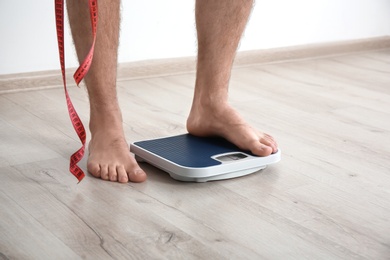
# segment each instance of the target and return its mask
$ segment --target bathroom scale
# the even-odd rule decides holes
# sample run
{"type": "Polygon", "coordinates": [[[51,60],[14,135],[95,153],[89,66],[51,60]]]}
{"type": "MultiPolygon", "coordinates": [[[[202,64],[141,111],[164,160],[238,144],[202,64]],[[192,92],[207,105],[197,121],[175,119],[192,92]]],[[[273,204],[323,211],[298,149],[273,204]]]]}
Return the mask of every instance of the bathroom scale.
{"type": "Polygon", "coordinates": [[[281,158],[281,151],[279,150],[275,153],[265,157],[254,156],[251,152],[241,150],[233,144],[222,138],[216,137],[199,137],[188,134],[174,136],[154,139],[135,142],[130,145],[130,151],[135,154],[135,159],[139,162],[146,162],[168,173],[172,178],[180,181],[203,182],[233,178],[250,174],[266,168],[267,165],[278,162],[281,158]]]}

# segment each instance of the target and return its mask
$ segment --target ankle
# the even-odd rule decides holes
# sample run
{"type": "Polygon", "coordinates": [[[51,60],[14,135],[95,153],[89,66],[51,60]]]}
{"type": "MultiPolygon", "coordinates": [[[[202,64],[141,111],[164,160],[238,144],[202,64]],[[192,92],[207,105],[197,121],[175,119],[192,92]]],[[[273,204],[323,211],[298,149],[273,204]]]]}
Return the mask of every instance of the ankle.
{"type": "Polygon", "coordinates": [[[215,95],[203,95],[205,96],[200,96],[194,99],[192,106],[192,110],[202,113],[205,113],[211,115],[217,114],[221,112],[221,111],[225,111],[230,106],[227,100],[227,97],[215,95]]]}
{"type": "Polygon", "coordinates": [[[97,133],[99,132],[110,133],[118,133],[119,130],[121,134],[123,131],[122,125],[123,123],[121,111],[118,109],[109,110],[105,109],[100,109],[98,110],[91,110],[91,114],[90,119],[89,126],[92,136],[97,133]]]}
{"type": "Polygon", "coordinates": [[[201,79],[197,79],[195,87],[195,90],[193,104],[197,106],[208,108],[217,108],[226,106],[228,103],[228,80],[219,80],[213,79],[207,80],[201,79]]]}

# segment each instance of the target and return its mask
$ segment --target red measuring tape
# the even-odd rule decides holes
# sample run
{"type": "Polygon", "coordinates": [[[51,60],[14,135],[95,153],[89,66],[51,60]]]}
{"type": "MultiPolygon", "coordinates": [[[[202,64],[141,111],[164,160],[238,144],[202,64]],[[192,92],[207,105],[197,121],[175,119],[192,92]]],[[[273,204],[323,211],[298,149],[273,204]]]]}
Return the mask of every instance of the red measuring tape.
{"type": "MultiPolygon", "coordinates": [[[[63,83],[69,115],[73,126],[82,144],[81,148],[71,155],[70,160],[70,172],[77,178],[79,182],[83,179],[85,175],[81,168],[77,164],[83,157],[85,152],[86,134],[85,128],[76,111],[72,103],[66,87],[65,64],[64,32],[64,0],[55,0],[55,6],[56,26],[58,47],[63,83]]],[[[88,54],[73,76],[77,86],[85,76],[89,69],[92,62],[96,38],[98,14],[97,0],[89,0],[89,6],[93,38],[93,42],[88,54]]]]}

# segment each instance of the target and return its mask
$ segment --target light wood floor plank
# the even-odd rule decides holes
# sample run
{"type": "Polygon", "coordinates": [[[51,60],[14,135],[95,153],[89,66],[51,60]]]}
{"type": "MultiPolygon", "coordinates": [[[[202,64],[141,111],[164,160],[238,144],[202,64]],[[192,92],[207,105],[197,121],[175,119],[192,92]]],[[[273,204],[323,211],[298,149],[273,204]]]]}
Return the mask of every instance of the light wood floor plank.
{"type": "Polygon", "coordinates": [[[8,259],[32,259],[36,258],[43,259],[57,258],[64,259],[81,259],[81,257],[74,252],[66,245],[66,241],[62,240],[56,236],[50,228],[46,228],[45,223],[60,221],[59,225],[52,225],[56,230],[60,229],[66,233],[63,216],[58,214],[58,207],[52,207],[54,203],[50,203],[50,195],[42,191],[37,183],[32,183],[18,174],[14,169],[8,167],[6,168],[0,168],[2,180],[1,184],[0,201],[0,209],[1,253],[8,259]],[[36,217],[35,212],[39,214],[39,218],[36,217]],[[50,218],[54,214],[56,218],[50,218]]]}

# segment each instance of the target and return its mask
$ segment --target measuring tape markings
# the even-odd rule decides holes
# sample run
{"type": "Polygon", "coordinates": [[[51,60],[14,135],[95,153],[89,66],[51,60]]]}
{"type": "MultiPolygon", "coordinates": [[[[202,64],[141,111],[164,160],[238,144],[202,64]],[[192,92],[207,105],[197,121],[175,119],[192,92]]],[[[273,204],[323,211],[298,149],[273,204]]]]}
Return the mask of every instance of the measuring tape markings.
{"type": "MultiPolygon", "coordinates": [[[[77,164],[83,157],[85,152],[86,134],[85,128],[74,107],[71,100],[66,86],[65,63],[64,33],[64,0],[55,0],[55,8],[56,24],[57,38],[60,62],[61,69],[64,89],[68,111],[72,124],[82,144],[81,148],[71,155],[70,160],[70,165],[69,170],[78,180],[79,182],[86,176],[82,170],[77,164]]],[[[90,68],[92,62],[96,38],[98,14],[97,0],[89,0],[89,6],[93,38],[93,42],[88,54],[73,76],[77,86],[85,76],[90,68]]]]}

